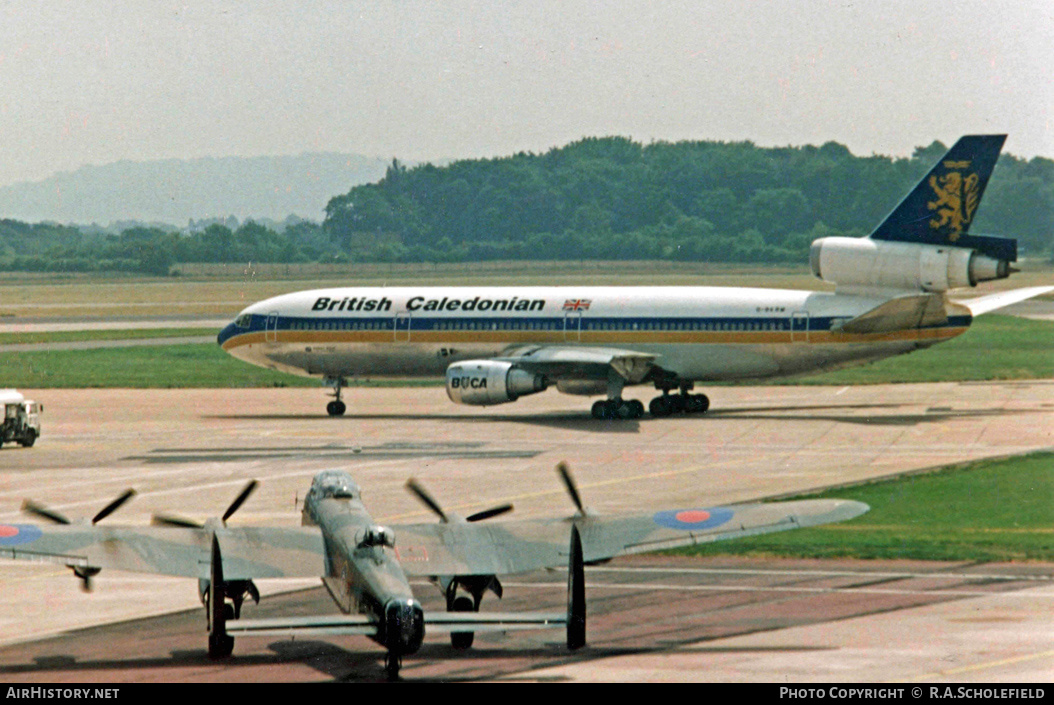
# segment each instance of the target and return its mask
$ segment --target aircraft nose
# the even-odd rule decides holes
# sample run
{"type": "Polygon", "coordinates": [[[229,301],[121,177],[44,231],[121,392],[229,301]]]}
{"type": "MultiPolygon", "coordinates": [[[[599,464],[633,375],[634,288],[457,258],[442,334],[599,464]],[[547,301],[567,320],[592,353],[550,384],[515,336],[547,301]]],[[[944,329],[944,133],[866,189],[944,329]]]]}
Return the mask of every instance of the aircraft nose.
{"type": "Polygon", "coordinates": [[[217,343],[221,346],[229,339],[235,335],[236,327],[234,322],[232,321],[219,332],[217,336],[217,343]]]}

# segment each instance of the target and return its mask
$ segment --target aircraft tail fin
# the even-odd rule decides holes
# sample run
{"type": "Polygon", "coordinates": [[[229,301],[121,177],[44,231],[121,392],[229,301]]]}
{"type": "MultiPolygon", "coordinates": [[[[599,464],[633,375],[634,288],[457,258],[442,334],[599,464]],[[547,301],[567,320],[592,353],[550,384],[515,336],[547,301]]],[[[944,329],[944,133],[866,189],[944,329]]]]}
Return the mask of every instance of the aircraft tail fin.
{"type": "Polygon", "coordinates": [[[961,137],[915,187],[870,235],[872,239],[972,248],[994,259],[1016,262],[1016,241],[1008,238],[972,235],[967,232],[973,220],[1006,138],[1006,134],[996,135],[970,135],[961,137]]]}

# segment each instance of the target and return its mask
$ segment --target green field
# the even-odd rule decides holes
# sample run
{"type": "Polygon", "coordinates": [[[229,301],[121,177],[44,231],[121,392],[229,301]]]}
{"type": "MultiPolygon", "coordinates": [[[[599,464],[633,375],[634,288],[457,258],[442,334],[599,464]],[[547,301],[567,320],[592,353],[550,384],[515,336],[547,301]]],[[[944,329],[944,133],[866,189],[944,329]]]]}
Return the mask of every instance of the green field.
{"type": "Polygon", "coordinates": [[[123,340],[216,335],[218,331],[214,328],[172,328],[168,329],[127,329],[59,331],[55,332],[7,333],[0,333],[0,345],[15,344],[36,344],[62,342],[75,342],[105,340],[123,340]]]}
{"type": "Polygon", "coordinates": [[[680,549],[670,552],[685,555],[711,555],[724,554],[791,557],[942,560],[947,561],[1006,561],[1029,560],[1054,561],[1054,452],[1039,452],[1005,459],[980,461],[889,480],[869,483],[795,498],[837,498],[857,500],[871,505],[871,512],[844,523],[680,549]]]}
{"type": "MultiPolygon", "coordinates": [[[[232,358],[215,344],[0,353],[3,386],[31,389],[101,387],[208,387],[317,386],[319,381],[259,368],[232,358]]],[[[1028,320],[1009,316],[989,315],[977,319],[967,334],[930,348],[869,365],[789,380],[775,380],[781,384],[828,384],[832,385],[973,380],[1033,379],[1054,377],[1054,322],[1028,320]]],[[[171,330],[171,335],[215,334],[211,329],[171,330]]],[[[80,339],[115,339],[115,331],[99,331],[80,339]]],[[[148,331],[144,337],[160,337],[159,331],[148,331]]],[[[126,331],[138,337],[144,331],[126,331]]]]}
{"type": "Polygon", "coordinates": [[[967,332],[947,342],[922,350],[859,367],[843,369],[795,379],[788,383],[837,385],[912,382],[967,381],[1054,378],[1054,322],[1033,320],[989,313],[976,319],[967,332]]]}

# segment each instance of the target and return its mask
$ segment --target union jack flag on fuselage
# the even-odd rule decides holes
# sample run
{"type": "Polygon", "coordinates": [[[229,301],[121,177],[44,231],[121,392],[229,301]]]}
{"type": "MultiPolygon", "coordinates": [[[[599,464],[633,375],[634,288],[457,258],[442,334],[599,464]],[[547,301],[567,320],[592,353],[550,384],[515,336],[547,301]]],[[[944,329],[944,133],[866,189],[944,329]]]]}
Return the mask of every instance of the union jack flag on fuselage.
{"type": "Polygon", "coordinates": [[[566,300],[563,306],[563,311],[571,311],[588,310],[592,300],[580,299],[575,299],[573,300],[566,300]]]}

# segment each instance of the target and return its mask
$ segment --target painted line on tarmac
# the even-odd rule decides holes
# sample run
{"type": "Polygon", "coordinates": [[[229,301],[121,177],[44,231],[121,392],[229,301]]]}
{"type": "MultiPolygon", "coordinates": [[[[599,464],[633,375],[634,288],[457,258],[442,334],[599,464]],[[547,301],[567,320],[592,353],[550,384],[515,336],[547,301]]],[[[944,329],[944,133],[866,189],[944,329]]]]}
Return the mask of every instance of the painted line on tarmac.
{"type": "Polygon", "coordinates": [[[1054,657],[1054,650],[987,662],[926,674],[914,677],[901,682],[911,682],[930,681],[938,678],[1003,666],[1045,658],[1054,657]]]}
{"type": "Polygon", "coordinates": [[[592,567],[588,569],[592,573],[651,573],[709,575],[734,575],[830,577],[881,578],[908,579],[933,579],[1002,580],[1015,581],[1022,580],[1045,581],[1054,581],[1054,575],[1026,575],[975,573],[915,572],[883,572],[840,570],[797,570],[775,569],[696,568],[592,567]]]}

